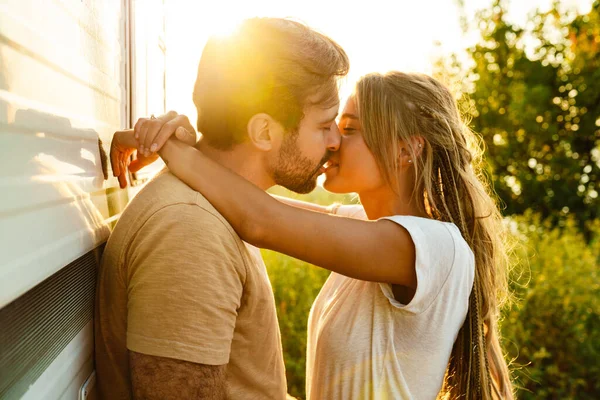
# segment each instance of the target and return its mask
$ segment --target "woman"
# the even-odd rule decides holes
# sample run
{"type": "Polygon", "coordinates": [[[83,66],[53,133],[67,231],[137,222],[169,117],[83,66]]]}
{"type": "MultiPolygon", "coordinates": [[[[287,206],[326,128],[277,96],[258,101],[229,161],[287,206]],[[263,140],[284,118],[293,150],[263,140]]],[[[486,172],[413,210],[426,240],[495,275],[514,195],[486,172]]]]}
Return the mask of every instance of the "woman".
{"type": "Polygon", "coordinates": [[[502,245],[500,213],[481,179],[480,159],[474,134],[463,124],[451,93],[435,79],[424,75],[395,72],[367,75],[358,82],[354,95],[348,100],[339,123],[342,140],[339,152],[333,155],[326,169],[325,189],[336,193],[357,192],[364,208],[340,207],[321,208],[307,204],[313,212],[283,204],[206,157],[194,148],[170,139],[159,152],[173,173],[202,194],[226,217],[242,239],[257,246],[275,250],[333,271],[314,304],[309,321],[307,365],[307,397],[314,399],[386,398],[512,398],[512,388],[499,341],[497,321],[500,301],[506,292],[506,257],[502,245]]]}

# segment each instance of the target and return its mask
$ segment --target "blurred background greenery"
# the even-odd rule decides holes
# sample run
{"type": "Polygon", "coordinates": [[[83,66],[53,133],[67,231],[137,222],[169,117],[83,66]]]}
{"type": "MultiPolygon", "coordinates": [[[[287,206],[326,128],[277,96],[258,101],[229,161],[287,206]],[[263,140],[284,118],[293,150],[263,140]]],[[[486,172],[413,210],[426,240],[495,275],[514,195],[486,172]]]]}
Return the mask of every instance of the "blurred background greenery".
{"type": "MultiPolygon", "coordinates": [[[[435,63],[435,75],[453,88],[473,129],[481,134],[485,142],[489,172],[509,227],[516,242],[511,279],[514,301],[503,311],[502,330],[507,359],[510,361],[519,399],[600,399],[600,283],[598,273],[600,258],[599,184],[600,160],[600,1],[596,0],[588,13],[580,15],[556,2],[550,11],[534,13],[524,27],[512,26],[506,19],[506,3],[495,0],[491,7],[480,12],[475,21],[463,21],[464,25],[476,25],[482,33],[479,43],[468,50],[466,58],[453,55],[441,58],[435,63]]],[[[275,294],[282,335],[290,393],[303,399],[307,317],[312,303],[328,275],[326,271],[277,253],[263,251],[275,294]]],[[[335,202],[357,203],[356,195],[337,196],[320,189],[302,197],[276,187],[275,193],[327,205],[335,202]]]]}

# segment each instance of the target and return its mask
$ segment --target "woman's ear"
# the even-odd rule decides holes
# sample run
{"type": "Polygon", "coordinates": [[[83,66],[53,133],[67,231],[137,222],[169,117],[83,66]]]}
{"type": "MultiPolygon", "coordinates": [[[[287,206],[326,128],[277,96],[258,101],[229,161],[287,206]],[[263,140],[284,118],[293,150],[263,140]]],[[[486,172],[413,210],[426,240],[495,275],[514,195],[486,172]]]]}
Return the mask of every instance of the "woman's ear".
{"type": "Polygon", "coordinates": [[[413,136],[407,141],[401,141],[399,145],[399,157],[398,164],[401,166],[415,165],[414,164],[417,158],[421,156],[425,145],[425,139],[421,136],[413,136]]]}
{"type": "Polygon", "coordinates": [[[280,124],[269,115],[265,113],[260,113],[252,116],[248,122],[247,127],[248,134],[250,141],[250,143],[258,149],[267,152],[272,150],[280,139],[282,128],[280,124]]]}
{"type": "Polygon", "coordinates": [[[423,151],[424,151],[425,141],[423,137],[421,136],[413,136],[410,140],[412,147],[413,152],[415,157],[420,157],[423,151]]]}

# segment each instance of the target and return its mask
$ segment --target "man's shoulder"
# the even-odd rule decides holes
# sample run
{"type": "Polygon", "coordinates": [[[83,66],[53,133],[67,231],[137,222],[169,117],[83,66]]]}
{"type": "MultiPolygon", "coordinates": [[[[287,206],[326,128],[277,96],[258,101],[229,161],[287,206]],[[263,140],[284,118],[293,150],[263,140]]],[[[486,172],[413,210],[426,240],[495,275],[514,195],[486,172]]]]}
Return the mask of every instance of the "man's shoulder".
{"type": "Polygon", "coordinates": [[[187,209],[186,217],[191,218],[195,221],[206,222],[219,222],[233,231],[230,225],[225,219],[201,193],[196,191],[191,188],[168,171],[166,170],[161,172],[154,178],[137,194],[128,207],[128,210],[139,214],[146,214],[144,219],[150,218],[156,214],[169,218],[183,209],[187,209]]]}
{"type": "Polygon", "coordinates": [[[163,170],[156,175],[140,192],[136,197],[138,197],[155,202],[155,203],[167,205],[172,204],[183,203],[196,204],[201,207],[205,208],[218,214],[216,210],[201,194],[190,187],[167,170],[163,170]]]}
{"type": "Polygon", "coordinates": [[[227,243],[238,247],[242,244],[241,240],[235,231],[222,215],[199,193],[190,188],[168,171],[163,171],[145,186],[130,202],[120,217],[118,222],[109,239],[109,247],[117,247],[122,250],[128,248],[130,243],[138,236],[145,237],[149,239],[172,242],[171,238],[180,238],[184,236],[191,241],[198,241],[206,242],[209,238],[212,242],[227,243]]]}

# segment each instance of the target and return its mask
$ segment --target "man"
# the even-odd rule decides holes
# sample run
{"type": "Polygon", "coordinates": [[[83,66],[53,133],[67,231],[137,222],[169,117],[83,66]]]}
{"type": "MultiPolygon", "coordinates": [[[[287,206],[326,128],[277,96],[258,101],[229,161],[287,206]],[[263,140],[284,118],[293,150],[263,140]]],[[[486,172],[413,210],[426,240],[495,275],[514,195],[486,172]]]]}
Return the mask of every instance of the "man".
{"type": "MultiPolygon", "coordinates": [[[[189,399],[282,399],[286,397],[286,385],[280,337],[272,291],[259,250],[243,243],[225,220],[200,193],[195,192],[168,172],[163,172],[146,186],[125,210],[107,244],[98,281],[96,308],[96,365],[101,399],[189,399]]],[[[198,110],[197,129],[204,137],[196,146],[209,156],[263,189],[279,184],[297,192],[310,192],[315,186],[317,177],[330,152],[338,150],[340,138],[335,121],[339,104],[337,80],[348,72],[348,57],[335,42],[299,23],[281,19],[265,18],[244,21],[234,35],[224,38],[211,38],[203,51],[194,92],[194,102],[198,110]]],[[[173,114],[163,119],[145,120],[135,125],[140,157],[136,169],[152,160],[152,144],[144,141],[149,130],[160,131],[159,137],[168,137],[181,119],[165,123],[173,114]]],[[[128,141],[134,134],[124,131],[115,133],[111,155],[114,173],[124,185],[128,141]]]]}

